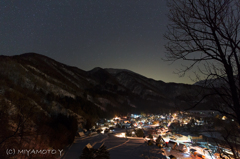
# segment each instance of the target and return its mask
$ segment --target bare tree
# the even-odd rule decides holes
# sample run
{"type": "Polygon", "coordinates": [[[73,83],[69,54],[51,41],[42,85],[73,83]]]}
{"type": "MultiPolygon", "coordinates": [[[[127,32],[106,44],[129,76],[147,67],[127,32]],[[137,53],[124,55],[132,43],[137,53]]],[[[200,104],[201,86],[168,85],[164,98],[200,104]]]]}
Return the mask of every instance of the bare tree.
{"type": "Polygon", "coordinates": [[[209,85],[213,87],[216,95],[221,98],[224,107],[218,107],[218,111],[235,120],[240,124],[240,80],[238,80],[240,76],[240,63],[239,59],[240,47],[240,40],[239,36],[240,32],[240,4],[238,0],[172,0],[168,3],[170,10],[169,17],[170,23],[168,26],[168,32],[164,35],[169,42],[165,45],[167,52],[167,60],[171,61],[182,60],[189,61],[190,64],[178,71],[183,75],[188,71],[197,65],[198,70],[197,74],[197,78],[200,79],[200,76],[212,82],[209,85]],[[224,84],[221,89],[217,88],[213,83],[220,80],[224,84]]]}
{"type": "MultiPolygon", "coordinates": [[[[169,42],[165,45],[167,51],[166,60],[171,61],[183,60],[188,62],[183,68],[179,70],[180,75],[184,75],[188,71],[195,67],[199,70],[195,72],[198,81],[204,79],[207,86],[212,88],[212,92],[202,97],[207,98],[211,95],[215,99],[212,110],[216,110],[227,117],[236,121],[235,123],[236,131],[240,134],[239,130],[240,120],[240,50],[240,4],[239,0],[169,0],[168,4],[169,8],[169,17],[170,23],[168,26],[168,30],[165,35],[165,37],[169,42]]],[[[226,141],[233,140],[232,138],[235,134],[231,132],[231,134],[227,133],[225,136],[226,141]]],[[[236,152],[230,142],[228,142],[232,150],[236,152]]],[[[203,99],[202,100],[193,106],[193,107],[200,103],[203,99]]],[[[239,138],[238,134],[235,139],[239,138]]]]}

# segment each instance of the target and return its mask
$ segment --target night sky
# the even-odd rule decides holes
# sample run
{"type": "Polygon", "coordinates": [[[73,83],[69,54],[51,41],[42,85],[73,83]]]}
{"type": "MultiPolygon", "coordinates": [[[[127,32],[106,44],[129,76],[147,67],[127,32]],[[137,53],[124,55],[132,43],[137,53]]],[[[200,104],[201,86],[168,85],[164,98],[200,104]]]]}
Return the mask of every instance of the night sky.
{"type": "Polygon", "coordinates": [[[70,0],[0,0],[0,55],[16,55],[28,52],[33,52],[45,55],[58,61],[88,71],[95,67],[110,68],[121,68],[128,69],[153,79],[167,82],[188,83],[193,83],[187,75],[181,78],[173,72],[182,65],[180,61],[171,65],[161,59],[165,57],[165,51],[164,44],[166,44],[163,34],[165,33],[168,22],[167,16],[168,10],[165,0],[70,0]]]}

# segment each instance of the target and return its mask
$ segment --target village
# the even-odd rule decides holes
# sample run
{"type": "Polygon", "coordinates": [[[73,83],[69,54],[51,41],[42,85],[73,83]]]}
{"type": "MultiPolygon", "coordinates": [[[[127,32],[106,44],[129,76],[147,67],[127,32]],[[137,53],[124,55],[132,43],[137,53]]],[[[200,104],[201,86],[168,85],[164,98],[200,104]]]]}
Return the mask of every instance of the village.
{"type": "Polygon", "coordinates": [[[112,118],[114,119],[105,119],[99,120],[93,128],[89,131],[79,132],[80,136],[86,134],[89,136],[99,134],[107,134],[109,138],[111,136],[120,138],[133,139],[139,139],[143,140],[146,145],[155,149],[160,157],[161,158],[172,158],[170,159],[178,158],[176,159],[185,158],[196,158],[217,159],[225,156],[227,157],[232,156],[230,149],[223,145],[219,145],[216,141],[222,139],[218,133],[220,126],[214,124],[215,117],[219,120],[226,122],[233,122],[233,120],[227,118],[214,111],[190,111],[188,112],[182,112],[170,113],[162,115],[147,115],[131,114],[127,116],[117,117],[112,118]]]}

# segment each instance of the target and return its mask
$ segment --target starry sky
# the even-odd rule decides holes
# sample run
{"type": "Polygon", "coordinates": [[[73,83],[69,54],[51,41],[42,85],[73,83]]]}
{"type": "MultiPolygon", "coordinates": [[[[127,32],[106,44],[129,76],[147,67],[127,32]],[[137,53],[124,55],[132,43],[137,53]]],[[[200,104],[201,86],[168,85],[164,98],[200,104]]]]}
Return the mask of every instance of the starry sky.
{"type": "Polygon", "coordinates": [[[95,67],[128,69],[150,78],[167,82],[188,83],[193,83],[190,79],[188,74],[180,78],[175,72],[181,65],[181,61],[171,64],[162,60],[165,56],[166,51],[164,47],[166,41],[163,36],[166,30],[168,22],[167,14],[168,10],[165,0],[69,0],[0,0],[0,55],[16,55],[28,52],[33,52],[45,55],[58,61],[88,71],[95,67]]]}

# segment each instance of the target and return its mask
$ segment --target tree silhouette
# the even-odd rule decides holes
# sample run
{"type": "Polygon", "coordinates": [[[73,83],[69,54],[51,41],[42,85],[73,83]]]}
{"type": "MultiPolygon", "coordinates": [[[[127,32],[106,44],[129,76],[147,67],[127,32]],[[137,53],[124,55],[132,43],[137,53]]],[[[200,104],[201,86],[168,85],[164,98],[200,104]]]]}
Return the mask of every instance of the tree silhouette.
{"type": "Polygon", "coordinates": [[[101,145],[98,149],[91,148],[93,147],[89,144],[87,145],[86,145],[82,152],[81,156],[80,154],[80,159],[110,159],[110,155],[108,151],[107,150],[105,145],[101,145]]]}
{"type": "Polygon", "coordinates": [[[102,145],[98,150],[97,152],[96,159],[110,159],[110,155],[108,151],[107,150],[105,145],[102,145]]]}
{"type": "Polygon", "coordinates": [[[168,26],[168,31],[165,35],[168,42],[165,46],[167,51],[166,60],[171,61],[181,60],[188,61],[185,67],[179,70],[180,75],[185,75],[185,73],[193,68],[197,67],[197,71],[195,72],[197,81],[204,79],[205,86],[213,88],[212,89],[211,93],[205,94],[202,99],[194,104],[191,108],[196,106],[208,97],[214,97],[212,101],[212,106],[210,109],[219,111],[223,115],[235,120],[238,127],[240,123],[240,55],[240,40],[239,36],[240,32],[240,4],[238,0],[171,0],[168,4],[170,10],[169,17],[170,23],[168,26]]]}
{"type": "Polygon", "coordinates": [[[200,80],[200,74],[203,79],[208,79],[207,85],[215,90],[214,95],[217,95],[221,99],[222,105],[219,105],[217,110],[229,117],[233,118],[240,123],[240,79],[240,63],[239,59],[240,43],[239,33],[240,17],[240,3],[236,0],[174,0],[169,2],[170,13],[169,16],[170,23],[168,27],[168,31],[165,36],[169,42],[165,45],[167,51],[166,60],[172,61],[181,60],[189,61],[190,64],[178,71],[183,75],[195,66],[198,67],[198,72],[196,72],[197,80],[200,80]],[[221,90],[216,87],[216,82],[221,82],[222,84],[221,90]]]}
{"type": "Polygon", "coordinates": [[[85,146],[80,157],[80,159],[94,159],[95,157],[95,149],[91,148],[89,148],[86,146],[85,146]]]}

